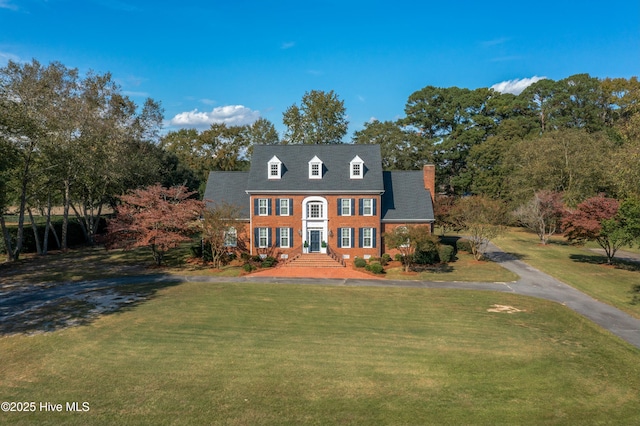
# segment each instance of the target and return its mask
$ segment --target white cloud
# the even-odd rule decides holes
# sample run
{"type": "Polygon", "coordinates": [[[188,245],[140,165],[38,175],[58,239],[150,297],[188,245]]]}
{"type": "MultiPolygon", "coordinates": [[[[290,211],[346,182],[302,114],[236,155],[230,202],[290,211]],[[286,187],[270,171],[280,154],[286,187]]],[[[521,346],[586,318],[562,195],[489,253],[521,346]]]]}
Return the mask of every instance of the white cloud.
{"type": "Polygon", "coordinates": [[[295,42],[284,42],[283,44],[282,42],[281,49],[283,49],[284,50],[292,48],[295,46],[295,42]]]}
{"type": "Polygon", "coordinates": [[[543,76],[541,77],[535,76],[530,78],[516,79],[501,82],[493,85],[491,88],[499,92],[504,93],[510,93],[516,95],[520,94],[524,89],[540,80],[548,78],[543,76]]]}
{"type": "Polygon", "coordinates": [[[0,0],[0,9],[7,9],[16,11],[18,10],[18,6],[12,4],[11,0],[0,0]]]}
{"type": "Polygon", "coordinates": [[[122,93],[127,96],[132,97],[149,97],[149,93],[148,92],[136,91],[123,91],[122,93]]]}
{"type": "Polygon", "coordinates": [[[20,63],[23,62],[17,55],[11,53],[5,52],[0,52],[0,66],[3,66],[7,64],[10,60],[14,62],[20,63]]]}
{"type": "Polygon", "coordinates": [[[251,124],[260,118],[260,112],[252,110],[241,105],[230,105],[226,106],[218,107],[209,112],[201,112],[196,109],[187,112],[183,112],[176,115],[169,121],[170,126],[204,129],[208,128],[211,124],[218,123],[224,123],[228,125],[240,125],[251,124]]]}

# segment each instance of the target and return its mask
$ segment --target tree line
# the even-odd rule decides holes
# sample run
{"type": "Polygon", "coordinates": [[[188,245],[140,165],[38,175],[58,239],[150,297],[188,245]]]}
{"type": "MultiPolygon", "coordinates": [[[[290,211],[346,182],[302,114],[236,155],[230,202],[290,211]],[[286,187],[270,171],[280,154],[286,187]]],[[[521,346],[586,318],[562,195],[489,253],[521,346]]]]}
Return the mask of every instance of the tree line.
{"type": "MultiPolygon", "coordinates": [[[[166,187],[180,185],[202,193],[210,170],[246,170],[250,164],[253,145],[259,144],[298,144],[345,143],[348,123],[344,103],[335,92],[309,91],[282,114],[286,132],[280,137],[271,121],[262,118],[247,126],[212,125],[208,130],[183,129],[161,134],[163,113],[160,103],[149,98],[140,106],[124,95],[109,73],[90,72],[84,75],[57,62],[44,66],[35,60],[22,64],[10,61],[0,72],[0,224],[8,258],[17,260],[22,250],[25,226],[35,227],[34,212],[47,218],[43,241],[36,237],[39,252],[46,252],[49,238],[55,238],[60,248],[67,248],[66,230],[71,217],[78,220],[86,241],[93,244],[105,206],[117,206],[120,195],[134,189],[158,183],[166,187]],[[61,236],[50,224],[53,206],[63,207],[61,236]],[[10,236],[4,219],[9,212],[17,215],[17,235],[10,236]]],[[[546,79],[534,83],[518,95],[501,93],[489,88],[470,89],[427,86],[408,96],[403,117],[395,121],[371,121],[353,134],[350,143],[381,145],[384,170],[417,170],[427,163],[436,164],[438,195],[451,198],[474,195],[500,202],[514,210],[529,203],[540,190],[559,194],[563,203],[571,208],[600,193],[619,200],[640,196],[640,84],[637,77],[597,79],[583,73],[557,81],[546,79]]],[[[445,198],[436,204],[445,207],[452,202],[445,198]]]]}

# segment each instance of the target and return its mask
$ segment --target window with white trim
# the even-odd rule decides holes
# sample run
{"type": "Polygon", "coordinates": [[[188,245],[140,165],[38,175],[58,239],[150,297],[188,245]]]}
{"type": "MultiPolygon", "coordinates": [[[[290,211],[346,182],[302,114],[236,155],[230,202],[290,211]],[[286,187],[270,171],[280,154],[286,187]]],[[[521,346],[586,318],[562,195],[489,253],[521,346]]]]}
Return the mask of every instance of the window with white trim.
{"type": "Polygon", "coordinates": [[[260,248],[264,248],[268,247],[268,228],[264,228],[260,227],[262,228],[258,228],[258,247],[260,248]]]}
{"type": "Polygon", "coordinates": [[[351,207],[352,204],[351,199],[341,199],[341,215],[344,216],[352,216],[351,207]]]}
{"type": "Polygon", "coordinates": [[[267,216],[268,214],[268,199],[258,199],[258,214],[261,216],[267,216]]]}
{"type": "Polygon", "coordinates": [[[281,179],[282,163],[277,157],[278,156],[273,156],[271,160],[269,160],[268,165],[268,179],[281,179]]]}
{"type": "Polygon", "coordinates": [[[311,202],[307,204],[307,218],[323,218],[323,204],[320,202],[311,202]]]}
{"type": "Polygon", "coordinates": [[[322,177],[322,167],[323,163],[317,156],[313,156],[315,157],[309,162],[309,179],[321,179],[322,177]]]}
{"type": "Polygon", "coordinates": [[[353,179],[361,179],[363,178],[364,170],[364,162],[358,155],[351,160],[350,165],[350,178],[353,179]]]}
{"type": "Polygon", "coordinates": [[[362,200],[363,206],[363,215],[366,216],[372,216],[373,214],[373,199],[364,199],[362,200]]]}
{"type": "Polygon", "coordinates": [[[340,247],[345,248],[351,248],[351,228],[340,228],[340,236],[341,242],[340,247]]]}
{"type": "Polygon", "coordinates": [[[290,237],[289,233],[291,228],[285,227],[281,228],[279,228],[279,235],[280,239],[279,243],[279,247],[284,248],[289,248],[290,246],[290,237]]]}
{"type": "Polygon", "coordinates": [[[288,216],[290,215],[289,208],[289,200],[290,199],[287,198],[283,199],[279,199],[279,212],[280,216],[288,216]]]}
{"type": "Polygon", "coordinates": [[[373,228],[362,228],[362,234],[363,232],[362,238],[363,248],[372,248],[373,246],[373,228]]]}
{"type": "Polygon", "coordinates": [[[229,227],[224,233],[224,246],[229,247],[236,247],[237,245],[237,230],[233,227],[229,227]]]}

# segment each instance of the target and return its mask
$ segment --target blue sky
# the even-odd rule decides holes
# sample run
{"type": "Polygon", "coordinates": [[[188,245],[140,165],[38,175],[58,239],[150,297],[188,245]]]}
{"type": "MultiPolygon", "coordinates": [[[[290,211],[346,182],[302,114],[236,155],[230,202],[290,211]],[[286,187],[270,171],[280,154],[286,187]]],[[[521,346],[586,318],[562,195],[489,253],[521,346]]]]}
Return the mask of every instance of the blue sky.
{"type": "Polygon", "coordinates": [[[403,116],[407,97],[424,86],[478,88],[500,84],[503,91],[517,91],[529,82],[544,77],[557,80],[582,72],[598,78],[639,76],[640,70],[640,1],[491,1],[372,1],[326,0],[286,1],[212,0],[208,1],[66,0],[0,0],[0,67],[10,60],[27,62],[34,58],[45,65],[54,60],[81,71],[111,72],[126,94],[141,106],[147,96],[163,103],[167,130],[188,127],[207,128],[212,121],[243,125],[263,116],[273,122],[282,137],[282,114],[291,104],[299,104],[304,93],[312,90],[335,91],[345,104],[350,125],[346,141],[369,120],[394,120],[403,116]]]}

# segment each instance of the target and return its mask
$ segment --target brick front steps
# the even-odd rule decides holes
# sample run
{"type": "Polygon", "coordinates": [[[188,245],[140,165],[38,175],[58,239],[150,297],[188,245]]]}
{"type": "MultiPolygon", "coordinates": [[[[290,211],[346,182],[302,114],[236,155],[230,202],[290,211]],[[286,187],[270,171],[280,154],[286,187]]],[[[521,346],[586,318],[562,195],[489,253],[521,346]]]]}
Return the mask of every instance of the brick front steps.
{"type": "Polygon", "coordinates": [[[312,254],[302,254],[295,257],[295,258],[279,267],[289,267],[312,268],[342,268],[346,267],[329,256],[325,254],[314,253],[312,254]]]}
{"type": "Polygon", "coordinates": [[[286,263],[277,266],[273,268],[259,269],[248,276],[257,277],[268,277],[275,278],[279,277],[298,278],[310,278],[315,279],[319,278],[344,279],[383,279],[381,275],[376,275],[355,269],[351,266],[345,266],[325,254],[302,254],[286,263]]]}

